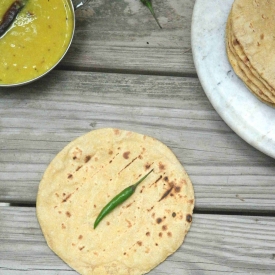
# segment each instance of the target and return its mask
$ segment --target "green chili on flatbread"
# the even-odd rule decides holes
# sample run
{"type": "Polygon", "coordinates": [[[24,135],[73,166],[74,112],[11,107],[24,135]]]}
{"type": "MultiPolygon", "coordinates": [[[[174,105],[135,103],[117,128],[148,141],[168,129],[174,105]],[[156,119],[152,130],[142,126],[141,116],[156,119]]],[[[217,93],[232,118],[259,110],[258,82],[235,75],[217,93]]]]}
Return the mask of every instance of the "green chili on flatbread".
{"type": "Polygon", "coordinates": [[[152,168],[152,170],[140,179],[139,181],[132,185],[128,187],[123,190],[110,201],[102,210],[95,221],[94,225],[94,229],[95,229],[102,219],[108,214],[115,208],[119,205],[123,203],[125,201],[131,196],[132,196],[135,191],[137,186],[154,170],[152,168]]]}

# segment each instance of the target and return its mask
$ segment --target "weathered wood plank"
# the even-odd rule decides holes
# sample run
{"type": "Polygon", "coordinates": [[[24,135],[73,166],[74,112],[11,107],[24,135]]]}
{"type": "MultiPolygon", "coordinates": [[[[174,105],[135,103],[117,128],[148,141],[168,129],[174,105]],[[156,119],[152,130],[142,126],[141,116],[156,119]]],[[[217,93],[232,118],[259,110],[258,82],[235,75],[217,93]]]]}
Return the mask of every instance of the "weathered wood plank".
{"type": "Polygon", "coordinates": [[[15,89],[0,89],[0,201],[13,202],[35,203],[37,188],[43,173],[52,158],[71,140],[91,130],[104,127],[122,128],[153,136],[165,143],[171,148],[185,167],[193,182],[196,194],[196,206],[197,210],[275,211],[275,161],[261,153],[246,143],[230,130],[213,109],[196,78],[189,78],[158,76],[112,74],[54,71],[38,82],[15,89]]]}
{"type": "Polygon", "coordinates": [[[69,51],[61,63],[61,67],[72,68],[76,70],[87,70],[100,71],[104,70],[127,71],[145,73],[153,73],[173,75],[195,74],[195,70],[192,57],[191,46],[191,35],[190,33],[192,12],[195,0],[172,0],[168,1],[162,0],[157,0],[153,3],[155,10],[163,29],[159,28],[149,11],[139,0],[116,0],[112,1],[91,1],[82,8],[76,11],[76,28],[73,42],[69,51]]]}
{"type": "MultiPolygon", "coordinates": [[[[275,269],[275,238],[274,234],[275,218],[267,217],[232,216],[216,215],[207,215],[195,214],[193,217],[193,224],[183,244],[178,251],[171,256],[164,262],[148,274],[176,275],[191,274],[256,274],[273,274],[275,269]]],[[[0,249],[0,273],[4,275],[23,275],[41,274],[46,275],[67,274],[72,275],[76,274],[47,247],[36,219],[34,208],[26,208],[0,207],[0,240],[1,244],[0,249]]]]}

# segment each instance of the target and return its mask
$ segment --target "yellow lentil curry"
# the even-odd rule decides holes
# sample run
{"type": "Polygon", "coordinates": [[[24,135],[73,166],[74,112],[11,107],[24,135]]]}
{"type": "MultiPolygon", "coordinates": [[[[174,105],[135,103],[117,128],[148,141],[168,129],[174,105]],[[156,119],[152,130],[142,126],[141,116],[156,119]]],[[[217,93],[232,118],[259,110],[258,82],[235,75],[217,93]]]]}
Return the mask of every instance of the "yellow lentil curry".
{"type": "MultiPolygon", "coordinates": [[[[42,75],[54,66],[60,60],[67,48],[71,40],[73,31],[74,23],[73,12],[69,0],[27,0],[25,6],[19,13],[9,29],[0,39],[0,85],[19,84],[36,78],[42,75]]],[[[0,11],[0,20],[2,20],[6,12],[15,0],[1,0],[0,11]]]]}

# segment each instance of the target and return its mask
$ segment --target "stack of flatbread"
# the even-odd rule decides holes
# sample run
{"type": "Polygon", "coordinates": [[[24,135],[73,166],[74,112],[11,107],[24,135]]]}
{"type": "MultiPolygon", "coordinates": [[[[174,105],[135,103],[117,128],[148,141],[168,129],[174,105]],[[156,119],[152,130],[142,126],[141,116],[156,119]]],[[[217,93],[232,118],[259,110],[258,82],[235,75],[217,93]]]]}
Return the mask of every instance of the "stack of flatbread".
{"type": "Polygon", "coordinates": [[[193,186],[183,167],[169,148],[156,139],[136,133],[117,129],[98,129],[78,138],[66,146],[52,161],[46,171],[40,184],[37,199],[37,216],[43,232],[49,247],[69,265],[81,274],[86,275],[138,275],[146,273],[163,261],[180,247],[191,225],[194,202],[193,186]],[[137,188],[134,194],[106,216],[94,230],[94,223],[102,208],[113,198],[127,187],[135,183],[152,169],[153,171],[137,188]]]}
{"type": "Polygon", "coordinates": [[[262,101],[273,106],[275,105],[275,0],[235,0],[228,18],[226,37],[226,45],[228,58],[235,72],[243,81],[253,94],[257,96],[262,101]]]}

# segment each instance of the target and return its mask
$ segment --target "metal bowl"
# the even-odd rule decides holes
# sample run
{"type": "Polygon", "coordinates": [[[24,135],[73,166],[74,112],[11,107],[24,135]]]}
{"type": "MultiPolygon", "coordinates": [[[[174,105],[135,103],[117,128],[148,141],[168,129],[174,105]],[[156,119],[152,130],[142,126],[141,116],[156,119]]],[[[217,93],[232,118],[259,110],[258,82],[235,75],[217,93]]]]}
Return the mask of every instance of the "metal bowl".
{"type": "Polygon", "coordinates": [[[52,65],[47,71],[40,75],[33,78],[32,79],[17,83],[7,84],[1,84],[0,82],[0,87],[13,87],[25,85],[30,83],[43,77],[44,76],[57,66],[66,54],[68,50],[69,49],[73,39],[75,28],[75,10],[76,10],[81,7],[90,0],[68,0],[69,4],[73,14],[73,27],[71,33],[71,38],[66,49],[64,51],[62,55],[57,62],[52,65]]]}

